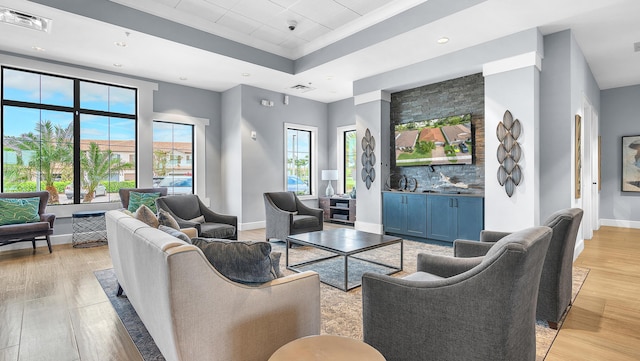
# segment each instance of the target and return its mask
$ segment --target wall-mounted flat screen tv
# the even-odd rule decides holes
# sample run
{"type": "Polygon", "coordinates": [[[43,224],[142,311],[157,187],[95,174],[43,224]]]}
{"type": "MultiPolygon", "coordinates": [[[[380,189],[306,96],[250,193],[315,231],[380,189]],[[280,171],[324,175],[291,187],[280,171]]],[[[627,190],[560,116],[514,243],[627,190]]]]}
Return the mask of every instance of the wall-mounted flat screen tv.
{"type": "Polygon", "coordinates": [[[395,125],[395,161],[397,167],[435,165],[472,164],[473,148],[473,139],[471,123],[471,114],[465,114],[433,119],[404,123],[395,125]]]}

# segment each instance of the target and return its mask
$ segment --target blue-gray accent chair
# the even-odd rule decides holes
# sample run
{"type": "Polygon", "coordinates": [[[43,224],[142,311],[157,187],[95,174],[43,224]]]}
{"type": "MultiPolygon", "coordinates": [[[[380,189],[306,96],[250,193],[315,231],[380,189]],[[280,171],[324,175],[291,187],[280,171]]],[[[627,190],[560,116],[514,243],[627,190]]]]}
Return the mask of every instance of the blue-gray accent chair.
{"type": "Polygon", "coordinates": [[[266,229],[265,233],[267,242],[273,239],[285,242],[288,235],[290,235],[323,230],[323,210],[309,207],[300,201],[294,192],[268,192],[263,195],[265,207],[266,225],[266,229]]]}
{"type": "MultiPolygon", "coordinates": [[[[550,327],[556,329],[563,316],[571,303],[572,295],[572,272],[573,260],[576,238],[583,214],[583,210],[578,208],[571,208],[558,211],[549,216],[543,225],[551,228],[553,233],[544,264],[540,281],[536,313],[537,319],[547,321],[550,327]]],[[[482,231],[480,235],[480,241],[456,240],[454,244],[454,256],[459,257],[472,257],[484,255],[493,244],[510,233],[504,232],[482,231]]]]}
{"type": "Polygon", "coordinates": [[[186,195],[170,195],[161,197],[155,200],[158,211],[162,208],[174,217],[181,228],[196,228],[198,232],[199,237],[237,240],[237,216],[220,214],[215,212],[209,208],[201,201],[197,195],[191,194],[186,195]],[[202,216],[204,217],[204,222],[200,223],[192,220],[202,216]]]}
{"type": "Polygon", "coordinates": [[[362,280],[363,304],[363,331],[364,341],[380,351],[387,361],[422,361],[426,360],[453,361],[468,360],[485,361],[532,361],[536,359],[535,311],[539,280],[545,255],[552,233],[550,228],[542,226],[515,232],[496,243],[484,257],[460,258],[426,254],[418,254],[417,272],[402,278],[398,278],[372,273],[365,273],[362,280]]]}

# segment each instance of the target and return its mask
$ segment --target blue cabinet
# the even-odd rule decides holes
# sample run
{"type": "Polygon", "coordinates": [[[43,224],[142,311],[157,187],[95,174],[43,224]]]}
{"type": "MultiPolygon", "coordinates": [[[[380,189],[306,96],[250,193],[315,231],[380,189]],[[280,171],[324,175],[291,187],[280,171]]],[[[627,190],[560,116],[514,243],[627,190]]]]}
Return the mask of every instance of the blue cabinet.
{"type": "Polygon", "coordinates": [[[390,192],[385,192],[383,195],[383,224],[385,233],[391,233],[399,235],[405,235],[423,238],[427,238],[427,198],[425,194],[390,192]]]}
{"type": "Polygon", "coordinates": [[[483,198],[479,197],[457,196],[432,195],[427,198],[427,211],[428,221],[427,238],[432,239],[452,242],[456,239],[461,239],[478,240],[480,232],[483,228],[484,224],[483,209],[483,198]]]}
{"type": "Polygon", "coordinates": [[[428,239],[451,242],[457,239],[463,239],[478,240],[480,232],[484,227],[484,214],[483,197],[473,196],[393,192],[383,192],[383,222],[384,232],[419,240],[428,239]]]}

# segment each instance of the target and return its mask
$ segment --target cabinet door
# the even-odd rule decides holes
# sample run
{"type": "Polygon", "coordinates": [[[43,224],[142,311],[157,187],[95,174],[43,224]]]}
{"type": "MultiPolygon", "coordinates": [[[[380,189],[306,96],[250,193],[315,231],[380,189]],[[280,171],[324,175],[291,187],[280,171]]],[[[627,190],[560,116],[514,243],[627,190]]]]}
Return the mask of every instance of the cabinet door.
{"type": "Polygon", "coordinates": [[[427,198],[425,195],[417,194],[405,194],[406,216],[406,234],[418,237],[427,237],[427,198]]]}
{"type": "Polygon", "coordinates": [[[403,203],[404,195],[393,193],[383,193],[383,222],[384,232],[397,233],[403,233],[405,218],[405,204],[403,203]]]}
{"type": "Polygon", "coordinates": [[[480,231],[482,230],[484,225],[483,214],[483,198],[463,197],[455,197],[456,215],[456,230],[454,240],[458,239],[479,240],[480,231]]]}
{"type": "Polygon", "coordinates": [[[453,201],[451,197],[443,196],[427,196],[427,237],[431,239],[446,241],[451,241],[452,235],[453,220],[452,213],[452,203],[453,201]]]}

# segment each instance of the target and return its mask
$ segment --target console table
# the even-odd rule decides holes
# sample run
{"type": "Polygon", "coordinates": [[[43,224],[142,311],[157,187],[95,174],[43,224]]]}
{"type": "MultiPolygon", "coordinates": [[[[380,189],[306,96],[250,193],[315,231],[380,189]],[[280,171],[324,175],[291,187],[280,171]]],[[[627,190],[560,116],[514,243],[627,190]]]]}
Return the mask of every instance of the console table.
{"type": "Polygon", "coordinates": [[[353,225],[356,219],[356,199],[339,197],[319,197],[319,206],[324,212],[324,221],[331,222],[335,222],[353,225]]]}

